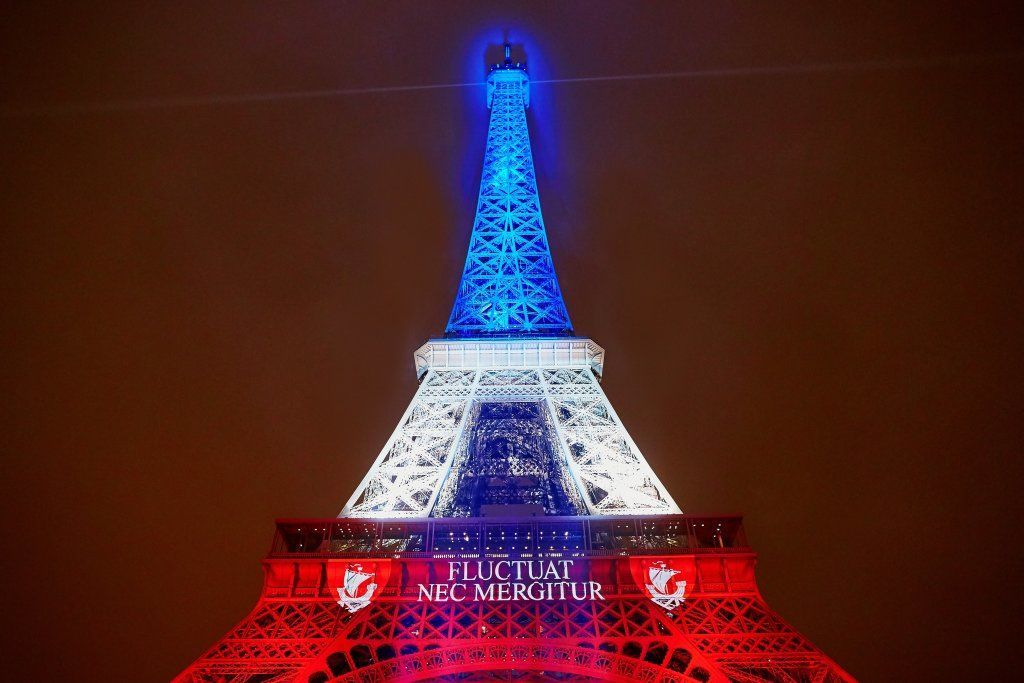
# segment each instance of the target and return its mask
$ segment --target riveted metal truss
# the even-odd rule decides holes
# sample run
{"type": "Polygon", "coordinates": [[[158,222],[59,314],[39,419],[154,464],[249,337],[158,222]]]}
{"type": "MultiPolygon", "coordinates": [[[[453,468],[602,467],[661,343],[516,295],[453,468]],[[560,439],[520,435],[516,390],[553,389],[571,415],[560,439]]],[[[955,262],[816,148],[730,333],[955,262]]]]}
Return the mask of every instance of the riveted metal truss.
{"type": "MultiPolygon", "coordinates": [[[[450,673],[500,669],[553,670],[570,673],[589,674],[603,680],[688,681],[818,681],[830,683],[850,680],[833,663],[779,618],[766,623],[760,615],[771,612],[757,596],[749,595],[740,600],[705,598],[703,604],[726,602],[737,609],[712,609],[714,616],[689,619],[690,606],[682,607],[683,619],[673,620],[647,600],[623,597],[601,602],[565,603],[379,603],[349,624],[324,651],[349,656],[341,674],[324,680],[347,681],[375,681],[417,679],[430,671],[450,673]],[[793,644],[786,650],[740,657],[725,653],[705,651],[689,629],[695,619],[705,627],[725,631],[722,637],[733,641],[733,649],[739,649],[746,636],[761,629],[778,639],[790,639],[793,644]]],[[[312,661],[301,673],[315,673],[322,665],[312,661]]]]}
{"type": "Polygon", "coordinates": [[[543,403],[555,428],[561,474],[581,497],[589,514],[612,515],[678,513],[678,508],[621,423],[589,366],[580,367],[460,369],[429,369],[399,425],[342,512],[341,516],[399,518],[449,514],[453,489],[445,483],[464,457],[468,424],[474,402],[531,401],[543,403]]]}
{"type": "Polygon", "coordinates": [[[180,675],[174,683],[303,683],[403,681],[557,680],[562,681],[615,680],[768,683],[852,683],[853,679],[765,603],[755,583],[756,556],[749,547],[739,517],[662,516],[633,518],[560,517],[415,520],[281,520],[264,567],[265,581],[261,597],[252,612],[180,675]],[[422,584],[446,575],[453,560],[516,558],[561,557],[576,564],[575,579],[595,582],[601,589],[590,598],[493,599],[424,597],[422,584]],[[688,576],[686,600],[667,610],[651,594],[643,567],[670,565],[688,576]],[[338,602],[338,577],[355,563],[382,581],[366,604],[354,613],[338,602]],[[445,531],[455,526],[481,539],[484,531],[525,532],[531,541],[521,546],[489,542],[455,546],[445,540],[445,531]],[[384,538],[409,542],[380,544],[384,538]],[[337,537],[351,541],[335,546],[337,537]]]}
{"type": "Polygon", "coordinates": [[[705,596],[686,602],[673,619],[645,598],[620,596],[597,602],[429,603],[407,597],[379,601],[353,616],[325,597],[261,600],[251,615],[177,679],[175,683],[302,683],[449,680],[485,680],[485,672],[531,672],[527,680],[573,680],[573,675],[604,680],[661,682],[686,681],[761,683],[851,683],[851,678],[764,604],[756,594],[705,596]],[[549,679],[545,671],[560,674],[549,679]]]}
{"type": "Polygon", "coordinates": [[[524,68],[493,72],[488,81],[491,112],[476,215],[463,273],[446,332],[449,337],[476,337],[492,335],[571,335],[571,326],[553,265],[542,215],[525,112],[528,92],[528,80],[524,68]]]}
{"type": "Polygon", "coordinates": [[[352,615],[340,609],[335,602],[319,599],[270,599],[263,597],[250,614],[224,636],[175,681],[191,683],[282,683],[293,681],[303,663],[317,656],[327,644],[333,640],[352,615]]]}
{"type": "Polygon", "coordinates": [[[542,217],[525,114],[530,92],[524,64],[512,63],[507,45],[505,64],[493,66],[486,85],[491,114],[477,210],[464,271],[444,339],[430,340],[414,353],[419,388],[397,426],[337,520],[282,520],[265,567],[264,591],[253,611],[179,676],[174,683],[301,683],[411,681],[700,681],[706,683],[852,683],[853,679],[764,604],[754,582],[754,557],[737,518],[694,518],[681,513],[623,426],[599,384],[605,351],[591,340],[574,337],[554,269],[542,217]],[[484,558],[571,558],[600,590],[589,599],[491,600],[423,599],[422,582],[439,571],[433,563],[484,558]],[[687,594],[666,609],[641,571],[653,561],[687,572],[687,594]],[[339,589],[338,574],[352,568],[383,583],[367,589],[356,609],[339,589]],[[488,490],[488,509],[475,520],[467,517],[483,497],[456,496],[463,480],[467,491],[488,490]],[[553,491],[542,504],[522,492],[553,491]],[[468,444],[474,433],[482,446],[468,444]]]}

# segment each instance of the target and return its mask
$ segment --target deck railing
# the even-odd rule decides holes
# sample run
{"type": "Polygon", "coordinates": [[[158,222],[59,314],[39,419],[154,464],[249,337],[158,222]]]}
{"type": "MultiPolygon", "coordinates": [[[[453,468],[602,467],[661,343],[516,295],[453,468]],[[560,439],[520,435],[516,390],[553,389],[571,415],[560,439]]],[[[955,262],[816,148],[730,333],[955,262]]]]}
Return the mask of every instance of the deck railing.
{"type": "Polygon", "coordinates": [[[453,518],[386,520],[347,518],[279,520],[269,557],[330,557],[339,556],[425,558],[480,556],[552,557],[603,556],[669,553],[717,553],[749,550],[740,516],[667,515],[634,517],[593,517],[453,518]]]}

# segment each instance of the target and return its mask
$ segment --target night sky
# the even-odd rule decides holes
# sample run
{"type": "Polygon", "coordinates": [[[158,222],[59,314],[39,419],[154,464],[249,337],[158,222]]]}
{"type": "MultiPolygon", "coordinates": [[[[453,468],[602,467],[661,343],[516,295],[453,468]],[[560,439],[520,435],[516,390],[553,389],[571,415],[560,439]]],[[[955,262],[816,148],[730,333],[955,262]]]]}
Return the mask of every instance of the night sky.
{"type": "Polygon", "coordinates": [[[537,80],[696,71],[687,77],[534,84],[529,115],[543,207],[556,266],[575,329],[608,349],[604,389],[647,458],[685,512],[744,514],[767,601],[846,669],[865,681],[1009,680],[1020,667],[1022,465],[1024,300],[1024,26],[1016,3],[781,4],[391,3],[145,3],[77,9],[66,3],[9,5],[0,29],[2,195],[4,607],[7,680],[167,681],[247,613],[257,597],[275,518],[336,515],[380,450],[416,388],[411,352],[447,321],[470,230],[487,125],[481,77],[507,34],[537,80]],[[281,98],[273,93],[466,83],[470,86],[281,98]]]}

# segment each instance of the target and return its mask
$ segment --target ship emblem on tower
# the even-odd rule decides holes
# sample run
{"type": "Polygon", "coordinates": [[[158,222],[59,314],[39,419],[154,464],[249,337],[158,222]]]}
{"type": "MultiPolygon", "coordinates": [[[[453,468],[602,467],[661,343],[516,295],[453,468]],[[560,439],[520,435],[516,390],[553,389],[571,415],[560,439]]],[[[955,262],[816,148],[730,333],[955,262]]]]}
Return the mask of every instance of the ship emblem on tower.
{"type": "Polygon", "coordinates": [[[657,561],[647,568],[649,582],[645,585],[653,602],[669,611],[677,607],[683,603],[687,582],[683,580],[677,580],[673,578],[681,572],[668,567],[663,561],[657,561]],[[670,584],[674,584],[674,588],[670,588],[670,584]]]}
{"type": "Polygon", "coordinates": [[[346,568],[344,575],[344,584],[336,589],[339,596],[338,604],[353,613],[369,605],[378,586],[374,581],[375,573],[364,571],[360,564],[352,564],[346,568]]]}
{"type": "MultiPolygon", "coordinates": [[[[418,386],[411,402],[339,515],[328,519],[279,519],[271,551],[264,559],[265,587],[254,610],[176,679],[176,683],[356,683],[394,681],[532,681],[564,683],[599,680],[674,683],[776,683],[783,681],[850,683],[854,680],[765,604],[754,579],[756,555],[748,545],[739,515],[684,515],[627,430],[601,385],[606,361],[604,348],[573,330],[556,273],[542,213],[528,127],[530,76],[506,43],[504,61],[491,65],[485,81],[489,121],[476,213],[462,275],[444,334],[430,339],[413,353],[418,386]]],[[[685,468],[685,452],[660,452],[661,462],[685,468]]],[[[345,454],[343,463],[357,462],[359,454],[345,454]]]]}

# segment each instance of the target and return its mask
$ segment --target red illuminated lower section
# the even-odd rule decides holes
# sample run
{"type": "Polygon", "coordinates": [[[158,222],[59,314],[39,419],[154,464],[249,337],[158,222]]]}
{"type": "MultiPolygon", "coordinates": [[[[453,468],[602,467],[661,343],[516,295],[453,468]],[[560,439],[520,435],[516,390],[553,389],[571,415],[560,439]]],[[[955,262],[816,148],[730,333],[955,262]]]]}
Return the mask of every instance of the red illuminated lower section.
{"type": "Polygon", "coordinates": [[[175,680],[180,683],[324,683],[328,681],[752,681],[821,682],[854,680],[764,604],[754,581],[755,556],[745,544],[738,518],[672,517],[647,519],[595,520],[539,518],[535,520],[437,520],[413,523],[358,520],[312,520],[280,523],[273,551],[263,562],[266,578],[262,595],[251,613],[175,680]]]}

